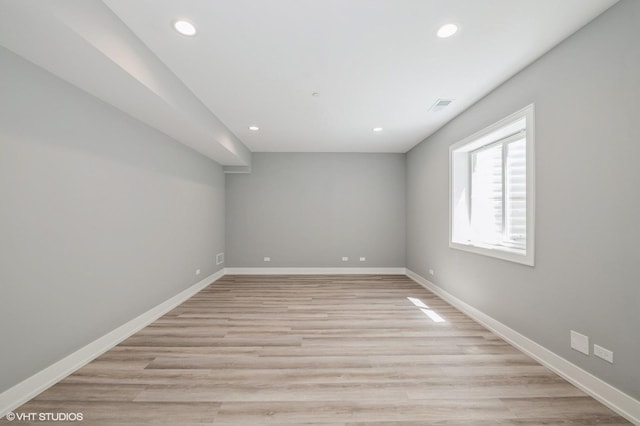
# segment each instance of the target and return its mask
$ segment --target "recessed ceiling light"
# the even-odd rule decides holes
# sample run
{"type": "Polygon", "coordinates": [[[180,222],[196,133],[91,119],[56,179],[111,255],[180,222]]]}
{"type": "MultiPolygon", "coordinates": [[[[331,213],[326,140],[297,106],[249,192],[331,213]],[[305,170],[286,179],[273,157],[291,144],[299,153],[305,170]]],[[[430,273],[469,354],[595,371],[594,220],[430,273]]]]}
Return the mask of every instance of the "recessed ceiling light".
{"type": "Polygon", "coordinates": [[[449,37],[453,35],[458,31],[458,25],[454,24],[449,23],[451,24],[446,24],[440,27],[437,32],[437,36],[441,38],[445,38],[449,37]]]}
{"type": "Polygon", "coordinates": [[[194,36],[197,32],[195,27],[191,22],[184,20],[178,20],[174,22],[173,26],[176,31],[183,35],[188,36],[194,36]]]}
{"type": "Polygon", "coordinates": [[[376,127],[372,129],[374,132],[380,132],[384,129],[381,127],[376,127]]]}
{"type": "Polygon", "coordinates": [[[249,126],[248,128],[250,129],[248,130],[257,131],[259,130],[259,127],[257,126],[249,126]]]}
{"type": "Polygon", "coordinates": [[[312,95],[314,97],[318,97],[321,95],[317,92],[313,92],[312,95]]]}

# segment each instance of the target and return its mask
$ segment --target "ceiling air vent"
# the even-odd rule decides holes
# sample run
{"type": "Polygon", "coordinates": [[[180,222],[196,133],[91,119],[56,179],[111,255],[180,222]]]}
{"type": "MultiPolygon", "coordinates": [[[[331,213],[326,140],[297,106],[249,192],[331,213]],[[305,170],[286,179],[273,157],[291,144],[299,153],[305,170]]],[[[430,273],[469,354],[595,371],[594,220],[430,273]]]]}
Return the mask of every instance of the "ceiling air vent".
{"type": "Polygon", "coordinates": [[[428,109],[432,112],[437,112],[449,106],[453,101],[452,99],[439,99],[428,109]]]}

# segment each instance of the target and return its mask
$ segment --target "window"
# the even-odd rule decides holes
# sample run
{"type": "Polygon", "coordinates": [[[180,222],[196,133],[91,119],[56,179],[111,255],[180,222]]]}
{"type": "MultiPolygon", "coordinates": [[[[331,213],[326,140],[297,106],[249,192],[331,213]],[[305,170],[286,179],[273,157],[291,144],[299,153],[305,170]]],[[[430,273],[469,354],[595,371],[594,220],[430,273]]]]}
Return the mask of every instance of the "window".
{"type": "Polygon", "coordinates": [[[534,266],[534,128],[533,121],[534,109],[531,105],[493,125],[455,144],[450,147],[450,198],[450,247],[534,266]]]}

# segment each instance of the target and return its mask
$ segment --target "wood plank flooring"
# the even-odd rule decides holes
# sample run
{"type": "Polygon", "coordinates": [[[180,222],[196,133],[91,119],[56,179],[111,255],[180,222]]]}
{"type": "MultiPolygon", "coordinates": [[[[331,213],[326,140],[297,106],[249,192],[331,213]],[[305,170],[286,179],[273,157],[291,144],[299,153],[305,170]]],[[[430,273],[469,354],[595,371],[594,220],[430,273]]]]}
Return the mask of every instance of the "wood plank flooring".
{"type": "Polygon", "coordinates": [[[627,421],[479,325],[405,276],[341,276],[225,276],[174,310],[19,408],[16,412],[81,412],[85,420],[80,424],[101,425],[121,424],[224,425],[405,425],[623,425],[627,421]]]}

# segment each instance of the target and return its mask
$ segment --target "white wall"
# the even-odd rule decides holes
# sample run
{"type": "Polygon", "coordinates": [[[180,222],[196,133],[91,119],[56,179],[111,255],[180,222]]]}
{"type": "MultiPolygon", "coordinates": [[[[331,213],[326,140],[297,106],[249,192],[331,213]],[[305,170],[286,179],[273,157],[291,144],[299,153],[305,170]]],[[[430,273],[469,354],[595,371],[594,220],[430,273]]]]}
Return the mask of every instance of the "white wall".
{"type": "Polygon", "coordinates": [[[224,250],[224,176],[219,165],[5,50],[0,48],[0,259],[0,393],[216,271],[215,254],[224,250]],[[197,267],[203,272],[197,278],[194,272],[197,267]]]}
{"type": "Polygon", "coordinates": [[[240,267],[403,267],[405,243],[405,155],[399,154],[253,153],[252,174],[227,175],[227,266],[240,267]],[[271,263],[262,262],[265,256],[271,257],[271,263]],[[350,258],[348,262],[341,262],[342,255],[350,258]],[[367,257],[365,262],[358,261],[361,256],[367,257]]]}
{"type": "Polygon", "coordinates": [[[497,89],[408,153],[407,164],[407,267],[461,299],[636,398],[640,398],[640,279],[638,274],[640,230],[640,166],[640,1],[626,0],[615,6],[497,89]],[[448,190],[449,168],[448,149],[450,145],[531,103],[536,103],[536,265],[531,267],[448,248],[449,198],[448,190]],[[585,356],[569,348],[569,329],[590,335],[591,341],[614,351],[614,365],[593,356],[585,356]],[[436,270],[433,278],[428,275],[428,268],[436,270]]]}

